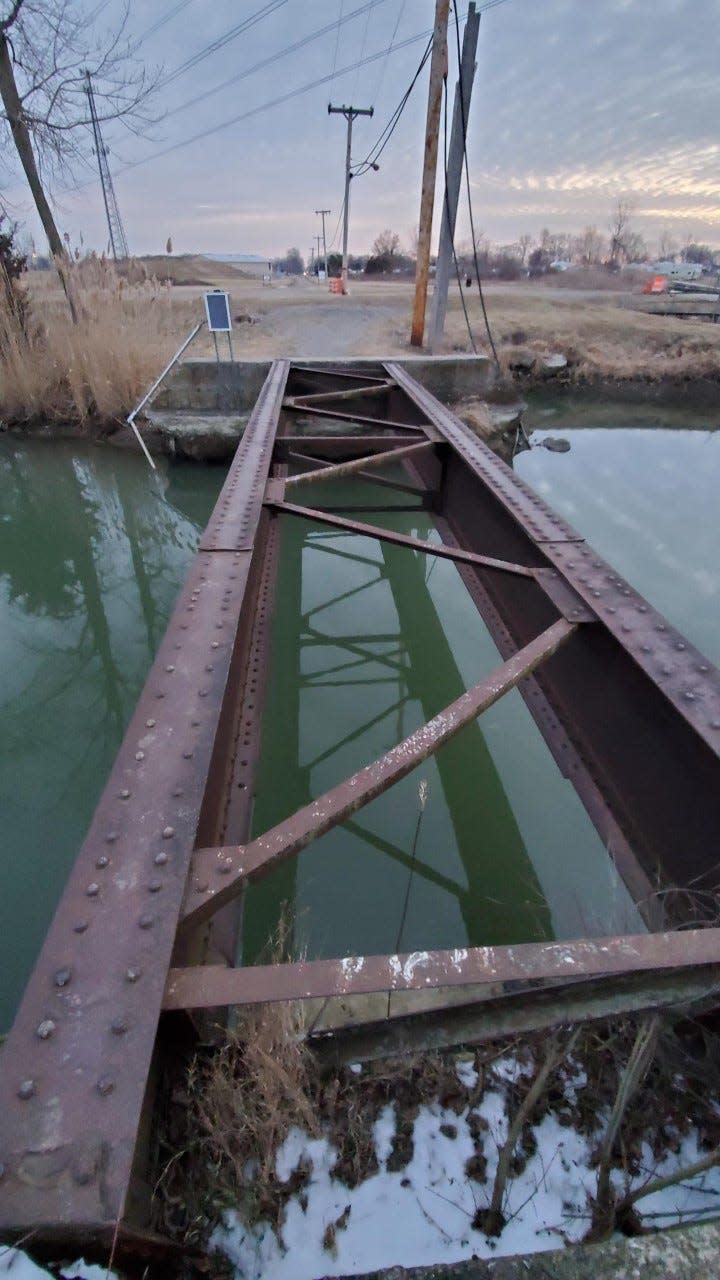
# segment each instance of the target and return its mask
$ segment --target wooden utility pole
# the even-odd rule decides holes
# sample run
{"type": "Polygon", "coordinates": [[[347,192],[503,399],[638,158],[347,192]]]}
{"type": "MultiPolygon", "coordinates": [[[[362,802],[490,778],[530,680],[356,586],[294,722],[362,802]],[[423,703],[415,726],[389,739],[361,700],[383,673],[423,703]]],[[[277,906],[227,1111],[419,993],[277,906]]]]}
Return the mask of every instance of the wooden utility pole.
{"type": "Polygon", "coordinates": [[[434,289],[431,305],[429,347],[434,351],[444,330],[457,212],[463,165],[467,127],[473,83],[476,67],[475,61],[480,19],[475,3],[470,1],[464,33],[459,77],[455,95],[451,135],[448,153],[447,170],[434,289]]]}
{"type": "Polygon", "coordinates": [[[322,218],[322,235],[325,270],[325,274],[326,282],[329,278],[326,234],[325,217],[331,213],[331,209],[320,209],[315,211],[316,215],[320,215],[322,218]]]}
{"type": "MultiPolygon", "coordinates": [[[[342,274],[343,292],[347,293],[348,265],[348,240],[349,208],[351,172],[351,151],[352,125],[355,118],[362,115],[372,117],[374,113],[374,108],[362,109],[349,106],[334,107],[329,103],[328,108],[328,114],[342,114],[347,122],[347,136],[344,209],[342,274]]],[[[446,22],[449,0],[447,0],[446,9],[446,22]]]]}
{"type": "Polygon", "coordinates": [[[421,346],[423,341],[427,293],[436,174],[439,126],[442,97],[443,79],[447,70],[447,31],[450,0],[436,0],[436,5],[431,62],[419,226],[415,292],[410,342],[414,346],[421,346]]]}

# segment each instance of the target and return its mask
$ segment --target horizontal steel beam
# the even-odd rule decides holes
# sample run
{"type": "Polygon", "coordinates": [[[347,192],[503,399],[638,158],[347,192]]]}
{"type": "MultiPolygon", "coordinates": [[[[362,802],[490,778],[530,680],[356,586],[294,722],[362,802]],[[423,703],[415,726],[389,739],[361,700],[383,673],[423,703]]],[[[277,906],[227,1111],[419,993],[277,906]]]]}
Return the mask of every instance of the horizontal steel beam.
{"type": "Polygon", "coordinates": [[[297,404],[309,408],[314,405],[330,402],[344,402],[363,397],[369,397],[386,396],[396,385],[392,379],[386,379],[381,382],[362,383],[351,388],[286,396],[284,402],[284,407],[297,404]]]}
{"type": "Polygon", "coordinates": [[[424,430],[423,425],[404,422],[384,417],[381,418],[365,414],[347,412],[339,410],[324,409],[320,407],[290,401],[285,403],[283,407],[286,412],[293,412],[303,414],[309,417],[316,417],[351,423],[358,423],[384,429],[415,432],[424,430]]]}
{"type": "Polygon", "coordinates": [[[424,991],[440,988],[538,981],[575,981],[582,978],[666,970],[687,971],[698,966],[720,966],[720,929],[700,930],[506,946],[465,948],[381,956],[353,956],[335,960],[301,961],[289,964],[252,966],[230,969],[221,965],[171,970],[163,1002],[166,1009],[203,1008],[277,1001],[365,995],[379,992],[424,991]]]}
{"type": "MultiPolygon", "coordinates": [[[[329,458],[350,458],[384,450],[393,450],[406,445],[408,441],[407,434],[395,435],[323,434],[278,434],[276,441],[276,457],[282,460],[288,457],[288,451],[307,450],[321,459],[324,455],[329,458]]],[[[418,440],[425,441],[427,437],[422,427],[418,427],[413,429],[418,440]]]]}
{"type": "Polygon", "coordinates": [[[247,845],[198,850],[195,854],[185,904],[184,927],[193,926],[210,916],[239,893],[248,881],[263,875],[280,862],[290,858],[403,778],[543,662],[553,655],[576,630],[575,625],[561,619],[474,687],[384,755],[247,845]]]}

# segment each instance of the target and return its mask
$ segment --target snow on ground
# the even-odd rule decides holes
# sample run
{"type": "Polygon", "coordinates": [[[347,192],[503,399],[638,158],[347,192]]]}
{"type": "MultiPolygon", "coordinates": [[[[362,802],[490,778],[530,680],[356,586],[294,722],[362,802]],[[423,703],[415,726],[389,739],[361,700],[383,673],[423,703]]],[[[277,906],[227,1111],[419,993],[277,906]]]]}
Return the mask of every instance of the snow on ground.
{"type": "MultiPolygon", "coordinates": [[[[509,1181],[504,1206],[506,1224],[500,1238],[490,1238],[472,1225],[476,1212],[488,1206],[500,1149],[507,1136],[506,1101],[501,1087],[527,1074],[527,1067],[509,1055],[493,1064],[499,1088],[486,1090],[478,1105],[459,1114],[435,1104],[421,1107],[414,1123],[412,1160],[398,1172],[387,1171],[397,1124],[393,1105],[384,1106],[373,1127],[379,1171],[352,1190],[332,1176],[337,1154],[326,1139],[312,1139],[295,1127],[277,1153],[276,1172],[281,1181],[287,1181],[302,1159],[312,1166],[312,1178],[302,1193],[289,1200],[280,1240],[268,1222],[247,1229],[236,1213],[227,1213],[224,1226],[215,1231],[211,1243],[226,1252],[243,1280],[305,1280],[364,1272],[399,1265],[410,1267],[547,1250],[580,1240],[589,1226],[588,1203],[595,1190],[597,1174],[590,1164],[594,1143],[549,1112],[533,1130],[537,1146],[520,1173],[509,1181]],[[481,1183],[467,1178],[464,1166],[477,1152],[469,1121],[480,1116],[487,1178],[481,1183]]],[[[656,1193],[639,1205],[649,1225],[660,1228],[720,1212],[720,1167],[691,1180],[656,1193]]],[[[632,1185],[638,1186],[694,1164],[703,1155],[693,1134],[683,1138],[677,1151],[658,1164],[648,1147],[643,1151],[643,1169],[632,1185]]],[[[0,1248],[0,1280],[40,1280],[50,1275],[19,1251],[0,1248]]],[[[77,1263],[62,1270],[67,1280],[106,1280],[106,1268],[77,1263]]],[[[472,1089],[479,1079],[473,1065],[460,1060],[456,1069],[461,1082],[472,1089]]],[[[585,1082],[579,1066],[576,1080],[565,1081],[568,1092],[585,1082]]],[[[619,1191],[625,1189],[619,1172],[613,1176],[619,1191]]]]}
{"type": "MultiPolygon", "coordinates": [[[[295,1128],[277,1155],[277,1174],[285,1181],[304,1157],[312,1166],[312,1176],[302,1199],[291,1198],[281,1232],[282,1244],[267,1222],[247,1230],[237,1214],[229,1213],[211,1241],[227,1254],[244,1280],[311,1280],[319,1276],[347,1275],[400,1265],[410,1267],[547,1250],[581,1239],[589,1225],[588,1201],[595,1189],[597,1175],[591,1166],[592,1143],[549,1113],[534,1130],[538,1148],[521,1173],[509,1182],[504,1208],[507,1223],[499,1239],[489,1238],[471,1225],[478,1209],[488,1206],[500,1148],[507,1135],[505,1100],[500,1091],[487,1091],[473,1111],[487,1123],[484,1145],[488,1179],[481,1184],[467,1178],[464,1165],[476,1150],[465,1110],[460,1116],[435,1104],[421,1108],[414,1123],[414,1157],[399,1173],[386,1170],[395,1129],[395,1109],[385,1106],[374,1127],[379,1172],[351,1190],[332,1176],[336,1153],[325,1139],[311,1139],[295,1128]]],[[[665,1190],[643,1204],[643,1210],[667,1215],[650,1221],[652,1225],[678,1224],[678,1212],[691,1218],[711,1205],[720,1213],[720,1170],[715,1169],[692,1182],[665,1190]]],[[[649,1150],[645,1153],[648,1173],[636,1180],[637,1184],[692,1163],[699,1155],[695,1138],[689,1136],[658,1168],[649,1150]]],[[[501,1080],[512,1081],[525,1072],[516,1062],[503,1061],[495,1065],[501,1080]]],[[[464,1083],[462,1063],[458,1072],[464,1083]]]]}
{"type": "MultiPolygon", "coordinates": [[[[20,1250],[0,1246],[0,1278],[8,1277],[8,1280],[48,1280],[50,1273],[35,1263],[20,1250]]],[[[81,1260],[76,1263],[63,1268],[60,1274],[68,1280],[115,1280],[115,1272],[109,1272],[106,1266],[87,1264],[81,1260]]]]}

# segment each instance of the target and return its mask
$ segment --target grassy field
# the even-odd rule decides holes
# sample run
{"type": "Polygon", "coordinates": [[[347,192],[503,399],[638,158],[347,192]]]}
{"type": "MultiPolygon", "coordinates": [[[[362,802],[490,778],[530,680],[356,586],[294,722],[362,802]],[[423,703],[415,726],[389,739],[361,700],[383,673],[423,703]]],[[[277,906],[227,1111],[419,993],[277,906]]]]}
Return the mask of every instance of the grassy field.
{"type": "MultiPolygon", "coordinates": [[[[201,259],[156,259],[134,262],[126,276],[119,275],[109,263],[92,262],[73,268],[74,288],[81,311],[80,324],[73,326],[55,273],[32,273],[25,282],[29,300],[29,320],[24,333],[9,308],[0,306],[0,418],[11,424],[34,421],[110,424],[125,417],[203,313],[201,295],[208,286],[228,289],[237,321],[233,337],[235,358],[395,356],[408,352],[413,285],[410,281],[352,280],[350,296],[342,299],[311,280],[276,281],[269,287],[230,266],[201,259]]],[[[564,279],[561,286],[543,281],[488,285],[485,292],[492,328],[502,364],[512,363],[520,351],[540,355],[560,352],[568,358],[567,377],[577,382],[715,379],[720,376],[720,327],[699,319],[662,317],[633,310],[633,291],[568,286],[564,279]]],[[[451,295],[443,351],[464,352],[471,349],[457,289],[451,295]]],[[[465,295],[478,350],[488,352],[478,295],[476,291],[465,295]]],[[[196,359],[214,355],[211,336],[203,331],[190,351],[196,359]]]]}

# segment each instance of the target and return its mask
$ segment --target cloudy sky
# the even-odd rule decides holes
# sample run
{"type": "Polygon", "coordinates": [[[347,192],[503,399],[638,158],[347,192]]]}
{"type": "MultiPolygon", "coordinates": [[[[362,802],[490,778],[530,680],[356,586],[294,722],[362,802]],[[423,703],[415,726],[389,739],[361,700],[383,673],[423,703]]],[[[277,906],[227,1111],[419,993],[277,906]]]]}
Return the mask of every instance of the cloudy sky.
{"type": "MultiPolygon", "coordinates": [[[[382,130],[417,68],[434,16],[433,0],[261,0],[130,0],[129,32],[138,39],[145,62],[162,71],[154,109],[163,118],[140,139],[116,125],[106,129],[116,190],[132,253],[162,252],[170,235],[176,252],[249,252],[273,256],[296,244],[306,256],[320,222],[313,210],[330,207],[329,232],[334,232],[342,201],[346,126],[342,117],[327,115],[327,101],[374,107],[375,117],[355,122],[353,160],[360,163],[382,130]],[[265,15],[186,71],[171,73],[261,10],[265,15]]],[[[621,195],[634,203],[634,224],[652,244],[663,230],[720,245],[720,0],[492,0],[481,20],[477,75],[469,123],[469,153],[476,227],[498,243],[541,230],[575,231],[592,222],[605,232],[611,205],[621,195]]],[[[351,251],[365,252],[379,231],[390,226],[406,244],[417,221],[428,76],[427,65],[376,172],[355,181],[351,201],[351,251]]],[[[79,189],[54,193],[60,228],[89,246],[104,247],[107,237],[99,188],[88,168],[78,170],[79,189]]],[[[9,179],[4,190],[19,220],[36,233],[34,216],[19,180],[9,179]]],[[[121,4],[108,0],[96,21],[101,27],[121,4]]],[[[462,208],[457,238],[467,235],[467,217],[462,208]]],[[[454,86],[457,65],[451,57],[450,84],[454,86]]],[[[457,0],[462,19],[468,0],[457,0]]]]}

